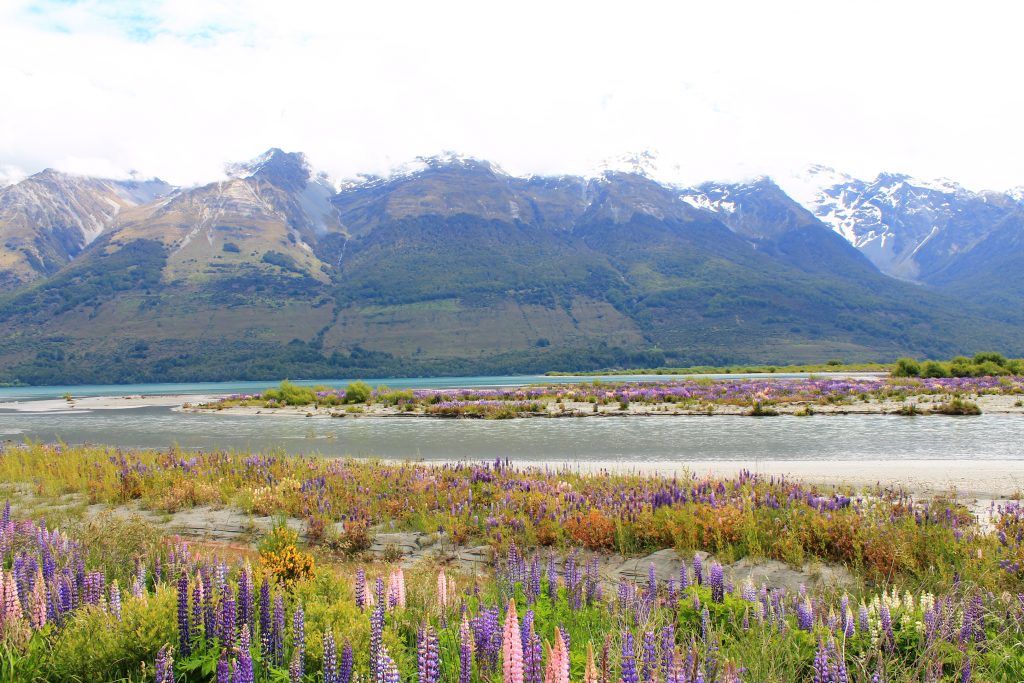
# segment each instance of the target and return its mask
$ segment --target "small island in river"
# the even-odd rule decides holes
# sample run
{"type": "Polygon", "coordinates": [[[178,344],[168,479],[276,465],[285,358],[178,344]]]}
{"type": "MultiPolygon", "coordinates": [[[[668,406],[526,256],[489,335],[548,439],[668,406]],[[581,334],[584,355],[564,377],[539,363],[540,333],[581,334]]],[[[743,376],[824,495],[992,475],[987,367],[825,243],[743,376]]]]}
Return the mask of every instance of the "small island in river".
{"type": "Polygon", "coordinates": [[[184,404],[181,410],[249,415],[282,415],[346,417],[413,417],[505,419],[531,417],[683,416],[718,415],[768,416],[781,415],[807,416],[818,414],[970,415],[983,413],[1024,413],[1024,376],[992,376],[933,378],[872,376],[784,379],[660,379],[652,381],[595,382],[579,384],[548,384],[488,389],[476,388],[397,390],[382,386],[374,389],[364,382],[353,382],[344,388],[304,387],[286,381],[261,393],[233,395],[206,402],[184,404]]]}

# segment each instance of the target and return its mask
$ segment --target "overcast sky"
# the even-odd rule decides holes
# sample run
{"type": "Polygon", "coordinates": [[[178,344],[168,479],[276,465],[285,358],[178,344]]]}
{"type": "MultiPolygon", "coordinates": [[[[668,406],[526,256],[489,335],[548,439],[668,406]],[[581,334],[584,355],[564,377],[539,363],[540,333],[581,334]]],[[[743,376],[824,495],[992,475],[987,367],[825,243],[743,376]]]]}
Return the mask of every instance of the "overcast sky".
{"type": "Polygon", "coordinates": [[[132,169],[184,185],[219,178],[225,161],[248,159],[272,146],[306,152],[313,164],[336,178],[381,171],[418,156],[452,150],[495,161],[513,173],[584,172],[611,155],[653,148],[689,182],[784,173],[811,163],[823,163],[865,178],[887,169],[926,177],[947,176],[976,189],[1024,185],[1023,2],[1001,2],[764,2],[529,2],[331,2],[203,0],[151,1],[0,0],[0,174],[47,167],[110,176],[132,169]]]}

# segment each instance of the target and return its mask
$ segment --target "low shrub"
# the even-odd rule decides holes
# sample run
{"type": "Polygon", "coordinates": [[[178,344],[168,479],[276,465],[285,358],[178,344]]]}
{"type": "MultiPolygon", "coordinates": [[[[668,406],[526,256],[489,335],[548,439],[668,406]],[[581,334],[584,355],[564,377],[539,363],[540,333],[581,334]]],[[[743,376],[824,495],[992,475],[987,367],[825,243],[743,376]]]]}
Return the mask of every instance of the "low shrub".
{"type": "Polygon", "coordinates": [[[351,383],[346,387],[345,394],[345,399],[347,403],[365,403],[373,396],[373,391],[368,383],[361,381],[356,381],[351,383]]]}
{"type": "Polygon", "coordinates": [[[932,408],[931,412],[938,414],[951,415],[980,415],[982,411],[976,403],[957,397],[949,401],[932,408]]]}
{"type": "Polygon", "coordinates": [[[591,509],[586,515],[568,520],[565,525],[566,531],[569,536],[574,542],[592,550],[610,549],[614,547],[616,538],[616,527],[615,522],[596,509],[591,509]]]}

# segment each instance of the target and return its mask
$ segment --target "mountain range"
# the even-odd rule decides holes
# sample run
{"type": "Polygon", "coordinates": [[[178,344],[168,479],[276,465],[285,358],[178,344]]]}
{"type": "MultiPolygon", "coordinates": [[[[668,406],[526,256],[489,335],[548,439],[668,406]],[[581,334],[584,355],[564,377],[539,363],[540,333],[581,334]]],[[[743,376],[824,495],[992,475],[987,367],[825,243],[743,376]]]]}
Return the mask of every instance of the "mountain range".
{"type": "Polygon", "coordinates": [[[583,370],[612,366],[888,359],[899,355],[944,356],[987,349],[1024,354],[1024,191],[971,192],[950,181],[922,181],[895,173],[864,181],[818,166],[787,178],[683,186],[660,175],[651,154],[618,159],[589,176],[515,176],[486,161],[451,154],[421,159],[385,176],[363,176],[338,183],[314,171],[302,154],[272,149],[249,162],[228,164],[224,180],[196,187],[174,187],[159,180],[110,180],[69,175],[48,169],[0,189],[0,381],[32,383],[294,378],[583,370]]]}

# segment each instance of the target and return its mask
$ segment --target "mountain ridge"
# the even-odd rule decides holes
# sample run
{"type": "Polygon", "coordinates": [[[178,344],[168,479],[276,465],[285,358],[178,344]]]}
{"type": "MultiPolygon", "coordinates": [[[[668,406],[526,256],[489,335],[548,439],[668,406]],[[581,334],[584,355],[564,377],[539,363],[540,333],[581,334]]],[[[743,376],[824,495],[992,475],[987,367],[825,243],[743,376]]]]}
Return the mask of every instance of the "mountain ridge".
{"type": "MultiPolygon", "coordinates": [[[[688,187],[657,181],[651,157],[628,158],[588,176],[515,176],[486,161],[453,154],[424,158],[394,174],[333,183],[313,169],[304,155],[273,148],[251,161],[228,165],[222,181],[186,188],[111,185],[114,181],[64,182],[39,204],[57,206],[61,186],[84,207],[111,207],[90,233],[80,229],[63,258],[28,280],[12,282],[0,300],[0,381],[135,379],[292,376],[363,371],[372,374],[591,369],[631,359],[644,365],[807,360],[872,360],[905,354],[946,356],[992,347],[1019,354],[1024,321],[1003,305],[1023,283],[990,272],[1012,268],[1021,257],[1019,204],[1011,195],[983,196],[942,183],[923,188],[893,173],[869,183],[821,170],[818,175],[846,183],[827,187],[816,205],[806,208],[770,178],[688,187]],[[877,254],[845,239],[829,219],[841,200],[852,215],[885,209],[881,222],[850,224],[863,235],[882,227],[917,247],[915,268],[932,280],[914,283],[878,269],[877,254]],[[937,237],[919,246],[924,215],[944,218],[937,237]]],[[[44,237],[48,230],[22,221],[0,222],[5,243],[30,227],[44,237]]],[[[8,194],[21,183],[0,189],[0,208],[8,194]]]]}

